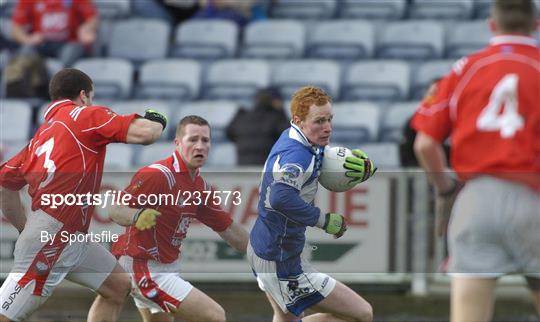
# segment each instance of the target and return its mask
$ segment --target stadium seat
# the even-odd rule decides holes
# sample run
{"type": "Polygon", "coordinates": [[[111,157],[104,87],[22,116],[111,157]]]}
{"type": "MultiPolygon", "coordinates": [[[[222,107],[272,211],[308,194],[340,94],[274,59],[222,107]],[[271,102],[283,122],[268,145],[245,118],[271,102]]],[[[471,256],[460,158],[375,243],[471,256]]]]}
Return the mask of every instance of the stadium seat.
{"type": "Polygon", "coordinates": [[[365,102],[350,102],[346,103],[334,103],[334,116],[332,122],[332,141],[343,143],[349,146],[357,146],[362,143],[376,141],[379,134],[379,130],[381,114],[381,108],[373,103],[365,102]]]}
{"type": "Polygon", "coordinates": [[[258,21],[248,24],[244,33],[244,40],[242,50],[242,56],[252,58],[279,59],[284,59],[297,58],[303,56],[305,43],[305,27],[301,22],[292,20],[279,20],[258,21]]]}
{"type": "MultiPolygon", "coordinates": [[[[169,121],[173,119],[175,109],[177,109],[180,107],[174,105],[168,101],[158,100],[139,100],[121,101],[111,102],[108,106],[115,112],[122,115],[126,115],[136,113],[140,115],[144,115],[146,109],[151,108],[156,110],[162,113],[166,116],[169,121]]],[[[173,128],[177,125],[169,122],[167,129],[173,128]]]]}
{"type": "Polygon", "coordinates": [[[399,151],[399,147],[397,143],[370,143],[368,144],[362,144],[359,148],[365,152],[374,163],[379,170],[386,170],[399,168],[401,166],[400,159],[399,151]]]}
{"type": "Polygon", "coordinates": [[[0,164],[10,159],[18,153],[24,147],[28,144],[28,139],[23,139],[25,140],[7,142],[3,142],[3,140],[0,140],[0,164]]]}
{"type": "Polygon", "coordinates": [[[131,12],[131,0],[113,0],[115,1],[107,0],[95,0],[93,1],[99,12],[100,19],[113,19],[124,18],[129,16],[131,12]]]}
{"type": "Polygon", "coordinates": [[[407,0],[342,0],[339,12],[339,16],[342,18],[354,18],[369,19],[392,20],[400,19],[404,16],[407,5],[407,0]]]}
{"type": "Polygon", "coordinates": [[[17,2],[17,0],[0,0],[0,16],[4,17],[11,18],[17,2]]]}
{"type": "Polygon", "coordinates": [[[209,123],[211,127],[212,142],[219,143],[226,141],[225,129],[239,109],[239,106],[235,103],[230,101],[226,101],[200,101],[183,104],[177,114],[175,123],[187,115],[197,115],[206,119],[209,123]]]}
{"type": "Polygon", "coordinates": [[[487,22],[484,20],[478,20],[480,21],[464,22],[451,26],[448,31],[446,55],[449,58],[457,59],[470,54],[475,51],[480,50],[489,44],[489,41],[492,35],[487,22]]]}
{"type": "Polygon", "coordinates": [[[132,18],[124,21],[117,21],[112,28],[111,36],[108,48],[110,57],[114,57],[128,59],[139,65],[146,60],[166,58],[168,51],[169,37],[171,29],[169,25],[164,21],[157,19],[132,18]]]}
{"type": "Polygon", "coordinates": [[[406,102],[398,103],[394,104],[387,108],[383,116],[381,134],[381,141],[390,142],[400,142],[402,136],[402,132],[405,124],[414,113],[420,103],[416,101],[414,102],[406,102]]]}
{"type": "Polygon", "coordinates": [[[207,166],[216,168],[231,167],[235,167],[237,164],[237,158],[236,147],[234,143],[219,143],[212,146],[209,153],[209,157],[207,162],[207,166]]]}
{"type": "Polygon", "coordinates": [[[435,60],[433,61],[428,61],[420,65],[417,70],[413,78],[412,85],[412,98],[416,99],[420,99],[424,96],[426,91],[429,86],[434,80],[438,79],[447,74],[451,71],[452,66],[455,61],[453,60],[435,60]]]}
{"type": "MultiPolygon", "coordinates": [[[[474,9],[476,18],[479,19],[484,19],[488,17],[489,17],[490,13],[491,5],[493,1],[494,0],[474,0],[474,4],[475,8],[474,9]]],[[[535,0],[536,6],[538,10],[540,7],[540,0],[535,0]]],[[[538,13],[539,13],[540,16],[540,10],[538,13]]]]}
{"type": "Polygon", "coordinates": [[[417,60],[436,59],[442,57],[444,44],[444,33],[443,26],[437,22],[429,21],[407,21],[405,22],[396,22],[388,24],[383,28],[377,50],[377,55],[379,58],[417,60]]]}
{"type": "Polygon", "coordinates": [[[134,150],[132,145],[119,143],[109,144],[107,147],[105,160],[104,167],[105,171],[111,171],[128,170],[132,168],[134,154],[134,150]]]}
{"type": "Polygon", "coordinates": [[[218,61],[209,66],[206,78],[204,98],[209,100],[222,99],[238,101],[251,101],[258,89],[268,87],[270,82],[270,68],[267,62],[263,60],[239,59],[235,60],[228,60],[218,61]]]}
{"type": "Polygon", "coordinates": [[[409,17],[412,19],[436,19],[459,20],[471,19],[473,12],[473,0],[439,0],[435,1],[431,0],[413,0],[413,1],[409,9],[409,17]]]}
{"type": "Polygon", "coordinates": [[[308,56],[315,58],[326,58],[352,60],[369,58],[373,56],[374,46],[374,30],[372,24],[368,22],[355,20],[337,20],[333,21],[325,21],[315,24],[310,32],[308,43],[308,56]]]}
{"type": "Polygon", "coordinates": [[[340,67],[336,62],[328,60],[307,60],[285,61],[278,64],[274,67],[272,78],[272,84],[280,89],[282,96],[289,99],[293,93],[301,87],[308,85],[315,85],[324,88],[336,101],[339,95],[340,83],[341,76],[340,73],[340,67]]]}
{"type": "Polygon", "coordinates": [[[174,152],[176,147],[173,142],[157,142],[150,145],[142,147],[139,147],[137,155],[135,158],[135,165],[139,167],[147,166],[156,162],[157,161],[162,160],[171,156],[174,152]]]}
{"type": "Polygon", "coordinates": [[[111,37],[111,33],[114,26],[114,21],[109,19],[102,19],[99,23],[97,34],[97,38],[94,43],[92,51],[94,56],[98,57],[103,56],[107,53],[110,42],[111,37]]]}
{"type": "Polygon", "coordinates": [[[410,67],[406,62],[400,61],[383,61],[368,61],[355,63],[349,67],[345,77],[345,82],[342,88],[342,98],[347,101],[362,100],[389,101],[394,101],[407,99],[409,95],[410,83],[410,67]]]}
{"type": "Polygon", "coordinates": [[[135,93],[135,98],[169,99],[182,100],[195,100],[199,95],[201,83],[201,66],[197,61],[185,59],[165,59],[163,60],[153,60],[145,63],[141,66],[139,81],[135,93]]]}
{"type": "Polygon", "coordinates": [[[45,64],[46,62],[46,66],[49,76],[51,77],[59,71],[64,68],[64,66],[62,62],[60,60],[52,58],[47,58],[45,64]]]}
{"type": "Polygon", "coordinates": [[[315,1],[309,0],[277,0],[272,3],[270,7],[270,13],[271,17],[276,18],[299,19],[306,19],[310,20],[323,19],[328,19],[333,17],[335,13],[337,5],[337,0],[319,0],[315,1]]]}
{"type": "Polygon", "coordinates": [[[79,60],[75,63],[74,68],[78,69],[86,73],[92,78],[94,85],[95,98],[116,99],[126,99],[131,96],[133,77],[133,66],[129,61],[117,58],[91,58],[79,60]]]}
{"type": "Polygon", "coordinates": [[[6,39],[12,40],[11,28],[12,30],[12,23],[10,18],[8,17],[0,17],[0,34],[6,39]]]}
{"type": "Polygon", "coordinates": [[[32,118],[32,109],[29,103],[23,100],[6,99],[2,99],[0,106],[0,142],[4,144],[8,142],[27,140],[30,134],[32,118]]]}
{"type": "Polygon", "coordinates": [[[210,60],[227,58],[235,56],[237,50],[239,30],[237,25],[232,21],[217,19],[211,20],[207,18],[202,20],[190,20],[180,24],[176,28],[174,42],[172,50],[172,56],[204,60],[210,60]]]}

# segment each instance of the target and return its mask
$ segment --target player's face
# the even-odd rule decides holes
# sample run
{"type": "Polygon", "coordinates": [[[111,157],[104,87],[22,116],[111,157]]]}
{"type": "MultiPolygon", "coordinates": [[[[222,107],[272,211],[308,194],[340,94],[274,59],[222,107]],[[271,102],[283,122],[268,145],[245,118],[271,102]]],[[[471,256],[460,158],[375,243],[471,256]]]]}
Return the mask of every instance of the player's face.
{"type": "Polygon", "coordinates": [[[203,166],[207,160],[210,147],[210,130],[207,125],[187,124],[184,128],[184,136],[175,138],[175,143],[179,152],[187,166],[190,170],[194,170],[203,166]]]}
{"type": "Polygon", "coordinates": [[[329,144],[332,128],[331,122],[333,117],[333,110],[331,104],[329,103],[321,106],[312,105],[310,108],[305,120],[297,122],[296,123],[310,142],[317,145],[324,146],[329,144]]]}

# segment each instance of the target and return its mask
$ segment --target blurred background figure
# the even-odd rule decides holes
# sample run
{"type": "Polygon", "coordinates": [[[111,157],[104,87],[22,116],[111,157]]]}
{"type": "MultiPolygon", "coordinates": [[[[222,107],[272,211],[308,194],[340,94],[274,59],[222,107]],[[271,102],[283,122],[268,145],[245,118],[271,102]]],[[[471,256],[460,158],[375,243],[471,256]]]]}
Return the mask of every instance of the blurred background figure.
{"type": "Polygon", "coordinates": [[[240,1],[236,0],[199,0],[200,9],[195,14],[192,18],[207,19],[227,19],[236,22],[241,27],[245,26],[250,21],[266,18],[264,7],[260,1],[252,0],[244,0],[240,1]]]}
{"type": "Polygon", "coordinates": [[[284,108],[284,103],[282,97],[276,88],[270,87],[259,91],[256,95],[253,110],[240,109],[226,129],[226,134],[228,139],[236,143],[238,165],[263,165],[268,154],[273,144],[279,137],[284,129],[289,128],[289,121],[284,108]]]}
{"type": "Polygon", "coordinates": [[[12,32],[13,38],[20,46],[20,54],[38,54],[42,56],[57,58],[66,66],[70,66],[79,58],[89,53],[96,39],[96,33],[99,22],[97,10],[91,0],[42,0],[30,1],[18,0],[12,18],[12,32]]]}
{"type": "Polygon", "coordinates": [[[189,18],[200,9],[198,0],[145,0],[143,1],[133,1],[132,3],[134,15],[147,18],[156,18],[164,20],[171,24],[175,25],[189,18]]]}

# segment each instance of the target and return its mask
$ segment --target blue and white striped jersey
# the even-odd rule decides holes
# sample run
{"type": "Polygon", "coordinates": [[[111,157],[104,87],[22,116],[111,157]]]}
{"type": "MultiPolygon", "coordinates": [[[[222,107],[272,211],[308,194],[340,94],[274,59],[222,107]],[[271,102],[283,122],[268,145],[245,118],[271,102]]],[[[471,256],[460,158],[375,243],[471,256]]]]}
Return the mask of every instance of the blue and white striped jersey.
{"type": "Polygon", "coordinates": [[[250,235],[250,242],[256,254],[263,259],[275,261],[282,261],[300,254],[304,248],[306,226],[315,226],[319,220],[320,209],[314,206],[314,200],[318,187],[318,183],[324,148],[316,145],[312,145],[298,127],[291,123],[291,127],[284,131],[273,147],[265,163],[259,192],[258,217],[250,235]]]}

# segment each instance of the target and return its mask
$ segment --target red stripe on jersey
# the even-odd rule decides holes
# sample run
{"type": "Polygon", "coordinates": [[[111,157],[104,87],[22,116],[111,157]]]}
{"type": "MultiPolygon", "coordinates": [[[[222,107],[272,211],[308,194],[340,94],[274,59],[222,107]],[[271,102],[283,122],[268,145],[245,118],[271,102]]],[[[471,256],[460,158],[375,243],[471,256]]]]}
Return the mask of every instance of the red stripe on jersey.
{"type": "Polygon", "coordinates": [[[156,282],[152,280],[147,264],[147,260],[141,259],[133,259],[133,270],[137,286],[143,295],[148,299],[152,301],[161,307],[167,313],[171,312],[171,309],[177,309],[182,302],[170,295],[160,288],[159,287],[156,282]]]}

